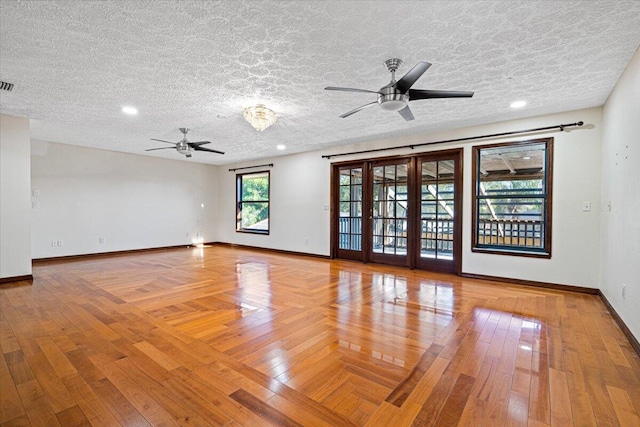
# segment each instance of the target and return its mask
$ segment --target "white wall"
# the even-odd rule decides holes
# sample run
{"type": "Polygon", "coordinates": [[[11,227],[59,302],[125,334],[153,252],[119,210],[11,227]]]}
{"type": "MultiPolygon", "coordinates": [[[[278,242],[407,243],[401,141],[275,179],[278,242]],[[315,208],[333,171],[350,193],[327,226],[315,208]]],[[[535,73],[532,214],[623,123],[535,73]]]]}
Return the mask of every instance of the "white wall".
{"type": "Polygon", "coordinates": [[[264,161],[251,162],[243,165],[257,165],[274,162],[274,168],[261,168],[232,172],[228,170],[234,166],[219,167],[218,178],[220,192],[219,205],[219,221],[217,233],[218,241],[259,247],[325,255],[329,254],[329,196],[330,192],[329,181],[329,161],[322,159],[319,151],[281,157],[264,161]],[[236,224],[235,193],[237,173],[246,173],[263,170],[270,170],[270,235],[239,233],[235,231],[236,224]]]}
{"type": "Polygon", "coordinates": [[[190,244],[200,235],[204,241],[215,241],[217,188],[215,166],[182,161],[176,161],[33,140],[31,149],[32,187],[40,195],[32,197],[36,207],[31,210],[32,255],[34,259],[61,256],[190,244]],[[63,246],[52,246],[52,241],[62,241],[63,246]]]}
{"type": "MultiPolygon", "coordinates": [[[[463,272],[594,288],[599,288],[600,216],[601,195],[600,186],[600,161],[602,128],[601,109],[590,109],[485,126],[478,129],[478,133],[491,133],[514,129],[523,129],[584,121],[584,127],[567,131],[548,134],[554,137],[552,236],[552,258],[547,259],[505,256],[471,252],[471,186],[472,180],[470,167],[472,163],[470,149],[465,150],[465,184],[463,239],[463,272]],[[582,202],[591,202],[591,212],[582,212],[582,202]]],[[[529,139],[520,137],[516,139],[529,139]]]]}
{"type": "MultiPolygon", "coordinates": [[[[465,147],[465,160],[463,215],[463,272],[595,288],[599,287],[600,183],[601,109],[597,108],[455,130],[437,134],[412,136],[351,145],[324,151],[291,155],[235,165],[219,169],[219,223],[217,235],[224,242],[325,255],[330,253],[329,235],[330,221],[329,212],[324,209],[329,203],[330,161],[321,158],[321,154],[329,154],[494,133],[584,121],[586,126],[569,132],[541,134],[535,136],[553,136],[555,140],[552,259],[541,259],[474,253],[470,251],[471,229],[471,143],[445,144],[424,149],[437,150],[465,147]],[[227,171],[231,167],[239,167],[274,162],[271,172],[271,232],[269,236],[235,233],[235,174],[227,171]],[[591,201],[593,208],[591,212],[582,212],[582,201],[591,201]]],[[[418,152],[405,149],[378,154],[384,156],[418,152]]],[[[533,138],[529,137],[495,139],[490,142],[533,138]]],[[[353,155],[331,160],[341,161],[359,158],[353,155]]]]}
{"type": "Polygon", "coordinates": [[[0,278],[18,277],[31,275],[30,204],[30,131],[29,120],[6,115],[0,115],[0,278]]]}
{"type": "Polygon", "coordinates": [[[640,149],[639,145],[640,129],[640,50],[638,50],[622,75],[604,107],[603,112],[602,190],[603,198],[602,231],[602,269],[601,290],[636,338],[640,339],[640,149]],[[622,284],[627,284],[626,299],[622,297],[622,284]]]}

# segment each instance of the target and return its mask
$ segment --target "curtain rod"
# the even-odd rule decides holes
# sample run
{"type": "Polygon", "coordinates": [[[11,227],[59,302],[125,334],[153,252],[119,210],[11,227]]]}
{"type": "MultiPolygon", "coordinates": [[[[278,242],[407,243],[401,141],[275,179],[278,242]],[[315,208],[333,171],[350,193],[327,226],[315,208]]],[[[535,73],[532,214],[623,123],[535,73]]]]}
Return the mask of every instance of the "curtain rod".
{"type": "Polygon", "coordinates": [[[229,169],[230,172],[240,170],[255,168],[262,167],[272,167],[275,165],[272,163],[268,164],[266,164],[251,166],[246,167],[234,168],[229,169]]]}
{"type": "Polygon", "coordinates": [[[484,135],[437,141],[400,146],[389,147],[342,153],[326,155],[322,155],[322,158],[329,159],[333,157],[338,157],[351,155],[393,150],[408,148],[413,149],[417,147],[446,143],[455,142],[474,140],[488,138],[503,136],[528,133],[556,129],[563,131],[567,128],[572,127],[581,126],[585,123],[582,121],[568,124],[561,124],[553,126],[544,127],[515,131],[484,135]]]}

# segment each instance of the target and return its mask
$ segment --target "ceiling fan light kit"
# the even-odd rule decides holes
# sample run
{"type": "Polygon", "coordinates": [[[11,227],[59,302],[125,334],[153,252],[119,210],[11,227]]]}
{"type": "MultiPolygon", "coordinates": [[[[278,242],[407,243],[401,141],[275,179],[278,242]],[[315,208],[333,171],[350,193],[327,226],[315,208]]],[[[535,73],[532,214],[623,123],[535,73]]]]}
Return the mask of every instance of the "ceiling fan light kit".
{"type": "Polygon", "coordinates": [[[337,87],[326,87],[325,90],[356,92],[373,93],[377,93],[377,101],[366,104],[339,116],[345,118],[362,110],[373,105],[378,104],[380,108],[386,111],[397,111],[407,122],[415,119],[409,107],[408,102],[416,100],[440,98],[451,98],[472,97],[474,92],[458,91],[424,90],[410,89],[413,85],[431,65],[429,62],[421,61],[405,74],[400,80],[396,81],[395,77],[395,73],[403,61],[398,58],[392,58],[383,62],[391,74],[391,82],[377,91],[353,88],[337,87]]]}
{"type": "Polygon", "coordinates": [[[272,110],[268,108],[263,104],[257,104],[257,105],[245,108],[243,115],[246,121],[250,123],[257,131],[262,131],[275,123],[277,119],[277,114],[272,110]]]}

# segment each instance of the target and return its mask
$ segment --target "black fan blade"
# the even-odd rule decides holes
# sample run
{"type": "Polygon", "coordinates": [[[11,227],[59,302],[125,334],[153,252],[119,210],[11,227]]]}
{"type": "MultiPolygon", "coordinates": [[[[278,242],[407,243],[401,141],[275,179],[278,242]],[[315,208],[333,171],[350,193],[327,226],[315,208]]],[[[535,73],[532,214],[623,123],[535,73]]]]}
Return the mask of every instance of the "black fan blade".
{"type": "Polygon", "coordinates": [[[412,86],[432,64],[422,61],[417,64],[400,79],[396,82],[395,86],[400,92],[405,93],[409,90],[412,86]]]}
{"type": "Polygon", "coordinates": [[[414,117],[408,105],[398,111],[399,114],[407,121],[415,120],[414,119],[414,117]]]}
{"type": "Polygon", "coordinates": [[[462,91],[453,91],[431,90],[416,90],[412,89],[408,92],[410,100],[424,99],[445,98],[461,98],[472,97],[474,94],[474,92],[462,91]]]}
{"type": "Polygon", "coordinates": [[[201,147],[198,145],[193,145],[193,143],[189,143],[190,146],[196,151],[204,151],[211,152],[219,154],[225,154],[225,153],[220,151],[206,148],[201,147]]]}
{"type": "Polygon", "coordinates": [[[177,147],[162,147],[160,148],[148,149],[144,151],[151,151],[167,149],[174,149],[177,147]]]}
{"type": "Polygon", "coordinates": [[[338,117],[345,118],[356,113],[365,108],[371,106],[378,103],[375,101],[368,104],[363,105],[355,109],[341,115],[338,117]]]}
{"type": "Polygon", "coordinates": [[[325,87],[325,90],[342,91],[354,92],[373,93],[379,94],[379,92],[378,91],[374,91],[361,89],[354,88],[336,87],[325,87]]]}
{"type": "Polygon", "coordinates": [[[172,142],[171,142],[163,140],[157,139],[152,138],[151,140],[161,142],[167,143],[175,145],[178,143],[172,142]]]}
{"type": "Polygon", "coordinates": [[[191,142],[188,144],[198,145],[198,146],[212,143],[209,141],[194,141],[196,142],[191,142]]]}

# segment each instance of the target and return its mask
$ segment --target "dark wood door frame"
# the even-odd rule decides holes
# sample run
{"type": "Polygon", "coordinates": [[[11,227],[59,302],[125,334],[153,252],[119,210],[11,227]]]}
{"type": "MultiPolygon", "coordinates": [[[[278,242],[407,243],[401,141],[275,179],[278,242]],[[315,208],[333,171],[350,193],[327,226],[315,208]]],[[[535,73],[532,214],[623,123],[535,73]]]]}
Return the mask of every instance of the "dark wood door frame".
{"type": "Polygon", "coordinates": [[[372,165],[389,161],[408,160],[408,189],[409,199],[407,216],[407,259],[406,266],[412,269],[420,267],[418,262],[420,242],[420,180],[418,176],[418,162],[427,159],[431,161],[454,159],[455,163],[454,185],[455,190],[454,213],[454,240],[453,247],[454,259],[451,273],[462,275],[462,208],[463,190],[462,185],[464,148],[457,149],[425,152],[409,156],[395,156],[333,163],[331,167],[330,210],[330,254],[331,258],[342,258],[356,260],[366,263],[371,262],[372,230],[372,223],[370,219],[372,206],[372,165]],[[338,226],[339,200],[339,189],[340,169],[362,167],[362,203],[362,234],[361,251],[347,251],[339,250],[339,230],[338,226]]]}
{"type": "MultiPolygon", "coordinates": [[[[464,148],[446,150],[423,153],[415,156],[415,192],[412,196],[415,203],[413,203],[416,210],[415,214],[415,218],[420,218],[420,207],[421,193],[420,178],[418,174],[420,171],[420,162],[427,161],[431,161],[454,160],[454,216],[453,233],[454,237],[453,244],[453,262],[451,268],[442,270],[433,266],[425,267],[420,265],[420,251],[416,250],[414,253],[412,268],[423,268],[432,271],[437,271],[450,272],[460,276],[462,273],[462,220],[463,216],[462,212],[463,190],[463,166],[464,148]]],[[[412,232],[415,247],[419,249],[421,236],[420,223],[418,219],[412,232]]]]}

